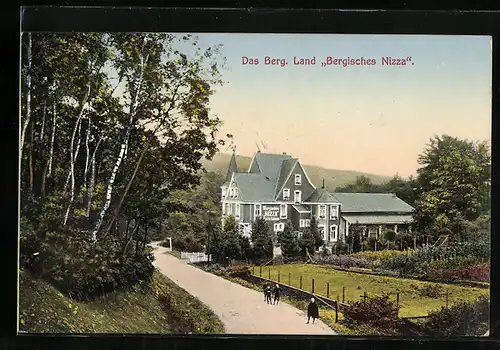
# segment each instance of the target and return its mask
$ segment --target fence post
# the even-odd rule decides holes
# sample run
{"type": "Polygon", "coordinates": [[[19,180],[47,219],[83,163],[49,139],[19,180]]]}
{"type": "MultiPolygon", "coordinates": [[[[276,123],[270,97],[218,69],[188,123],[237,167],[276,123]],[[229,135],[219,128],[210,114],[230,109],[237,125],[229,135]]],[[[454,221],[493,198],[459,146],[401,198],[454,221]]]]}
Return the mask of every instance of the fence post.
{"type": "Polygon", "coordinates": [[[280,271],[278,271],[278,283],[280,283],[280,271]]]}
{"type": "Polygon", "coordinates": [[[396,303],[398,307],[399,305],[399,301],[400,293],[398,292],[396,296],[396,303]]]}
{"type": "Polygon", "coordinates": [[[269,278],[267,279],[271,280],[271,272],[270,267],[268,271],[268,276],[269,278]]]}
{"type": "Polygon", "coordinates": [[[342,297],[342,301],[344,304],[345,300],[345,286],[343,286],[342,297]]]}
{"type": "Polygon", "coordinates": [[[300,285],[299,289],[303,290],[302,289],[302,274],[300,277],[300,285]]]}
{"type": "Polygon", "coordinates": [[[260,266],[260,276],[262,279],[262,266],[260,266]]]}
{"type": "Polygon", "coordinates": [[[252,266],[252,274],[255,275],[255,266],[252,266]]]}
{"type": "Polygon", "coordinates": [[[338,318],[339,302],[339,297],[337,294],[337,297],[335,305],[335,321],[336,323],[338,322],[338,318]]]}
{"type": "Polygon", "coordinates": [[[449,296],[449,292],[447,289],[446,294],[446,309],[448,309],[449,296]]]}
{"type": "Polygon", "coordinates": [[[327,284],[327,297],[329,300],[329,291],[330,293],[329,286],[329,281],[327,284]]]}
{"type": "Polygon", "coordinates": [[[289,271],[288,278],[288,285],[291,286],[291,274],[289,271]]]}
{"type": "Polygon", "coordinates": [[[364,302],[366,302],[367,298],[367,292],[365,291],[363,296],[364,298],[364,302]]]}
{"type": "Polygon", "coordinates": [[[315,287],[315,283],[313,278],[312,280],[312,292],[314,295],[315,287]]]}

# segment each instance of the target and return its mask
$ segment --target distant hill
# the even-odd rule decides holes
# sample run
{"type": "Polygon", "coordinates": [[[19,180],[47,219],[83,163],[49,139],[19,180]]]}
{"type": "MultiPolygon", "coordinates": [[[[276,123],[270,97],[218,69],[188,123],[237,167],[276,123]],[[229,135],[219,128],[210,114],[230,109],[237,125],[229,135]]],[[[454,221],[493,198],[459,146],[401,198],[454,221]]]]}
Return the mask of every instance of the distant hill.
{"type": "MultiPolygon", "coordinates": [[[[338,187],[354,182],[358,176],[362,176],[363,175],[369,177],[374,184],[380,184],[391,179],[391,177],[354,171],[327,169],[315,166],[302,164],[310,179],[316,187],[321,187],[323,178],[325,181],[325,185],[328,189],[333,190],[338,187]]],[[[211,161],[206,160],[202,163],[207,171],[213,171],[225,175],[228,167],[231,155],[224,153],[220,153],[215,155],[211,161]]],[[[250,165],[251,157],[241,156],[237,155],[236,160],[239,171],[246,172],[250,165]]]]}

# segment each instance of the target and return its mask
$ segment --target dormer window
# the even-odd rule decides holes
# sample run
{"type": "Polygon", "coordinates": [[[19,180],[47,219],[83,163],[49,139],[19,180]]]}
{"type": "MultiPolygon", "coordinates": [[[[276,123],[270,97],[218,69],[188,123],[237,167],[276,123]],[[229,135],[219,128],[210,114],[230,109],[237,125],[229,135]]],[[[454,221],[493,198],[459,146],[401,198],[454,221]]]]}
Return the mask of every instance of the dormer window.
{"type": "Polygon", "coordinates": [[[238,196],[238,188],[235,188],[234,191],[234,198],[237,198],[238,196]]]}
{"type": "Polygon", "coordinates": [[[283,190],[283,200],[289,200],[290,196],[290,189],[286,188],[284,189],[283,190]]]}
{"type": "Polygon", "coordinates": [[[261,215],[261,205],[259,204],[255,204],[254,207],[254,214],[255,218],[260,217],[261,215]]]}
{"type": "Polygon", "coordinates": [[[295,185],[301,185],[301,174],[295,174],[295,185]]]}
{"type": "Polygon", "coordinates": [[[338,218],[338,206],[336,205],[330,205],[330,219],[334,219],[334,220],[338,218]]]}

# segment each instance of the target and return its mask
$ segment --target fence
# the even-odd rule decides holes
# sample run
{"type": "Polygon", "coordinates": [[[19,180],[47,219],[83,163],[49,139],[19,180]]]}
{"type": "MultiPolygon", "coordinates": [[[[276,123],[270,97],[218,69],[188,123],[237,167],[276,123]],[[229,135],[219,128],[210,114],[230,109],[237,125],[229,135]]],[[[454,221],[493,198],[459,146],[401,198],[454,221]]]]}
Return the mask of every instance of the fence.
{"type": "MultiPolygon", "coordinates": [[[[306,279],[301,274],[298,279],[294,278],[295,286],[292,282],[292,276],[291,272],[282,274],[280,270],[274,270],[273,273],[268,265],[264,270],[263,266],[252,266],[252,276],[259,279],[252,281],[260,284],[266,281],[279,284],[287,289],[293,290],[292,296],[297,299],[308,299],[312,296],[322,298],[331,303],[339,302],[339,308],[348,307],[346,296],[346,287],[343,285],[341,289],[333,288],[335,284],[328,282],[324,282],[319,287],[317,280],[311,277],[306,279]]],[[[398,307],[401,306],[401,294],[397,291],[393,297],[393,301],[398,307]]],[[[444,295],[444,307],[448,309],[450,295],[447,289],[444,295]]],[[[405,320],[419,319],[429,317],[426,315],[424,316],[404,317],[405,320]]],[[[366,291],[362,295],[358,295],[362,300],[366,301],[369,297],[366,291]]]]}
{"type": "Polygon", "coordinates": [[[202,252],[181,252],[181,259],[189,260],[190,263],[207,262],[208,260],[208,255],[202,252]]]}

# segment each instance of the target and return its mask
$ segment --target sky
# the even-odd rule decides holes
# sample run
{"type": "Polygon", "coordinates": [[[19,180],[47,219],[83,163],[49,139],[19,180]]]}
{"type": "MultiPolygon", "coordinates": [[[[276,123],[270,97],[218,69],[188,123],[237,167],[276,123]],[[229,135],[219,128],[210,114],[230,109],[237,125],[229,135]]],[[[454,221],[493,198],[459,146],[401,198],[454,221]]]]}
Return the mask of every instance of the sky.
{"type": "MultiPolygon", "coordinates": [[[[290,154],[304,164],[333,169],[358,171],[382,175],[407,177],[415,174],[419,166],[417,159],[434,136],[443,134],[475,141],[491,141],[491,112],[492,54],[491,37],[479,36],[296,34],[191,33],[199,38],[199,48],[222,44],[221,53],[226,59],[227,70],[223,72],[224,86],[218,86],[209,104],[211,114],[219,116],[223,123],[219,130],[219,138],[232,133],[237,155],[252,156],[257,150],[257,142],[262,152],[290,154]],[[321,65],[328,58],[375,59],[375,65],[321,65]],[[287,60],[287,65],[265,65],[265,56],[287,60]],[[382,57],[405,60],[406,65],[382,65],[382,57]],[[315,65],[294,65],[295,59],[316,57],[315,65]],[[244,64],[244,57],[258,60],[259,64],[244,64]]],[[[189,55],[197,48],[191,46],[178,48],[189,55]]],[[[223,147],[222,152],[231,152],[223,147]]]]}
{"type": "Polygon", "coordinates": [[[211,113],[216,114],[223,122],[220,132],[221,137],[229,133],[233,135],[237,154],[251,156],[257,151],[256,141],[263,152],[291,154],[305,164],[335,169],[359,171],[390,176],[397,174],[404,177],[415,174],[418,167],[417,158],[434,135],[447,134],[456,137],[480,141],[491,140],[491,109],[492,53],[490,37],[470,36],[438,36],[267,34],[197,34],[201,47],[222,44],[222,53],[227,59],[228,70],[222,75],[226,83],[217,89],[210,102],[211,113]],[[327,56],[334,58],[374,58],[377,64],[369,66],[320,66],[327,56]],[[412,57],[405,66],[381,65],[383,57],[399,58],[412,57]],[[286,66],[264,64],[264,57],[284,58],[289,62],[286,66]],[[316,65],[293,65],[294,56],[298,58],[316,58],[316,65]],[[259,65],[243,64],[242,57],[257,58],[259,65]]]}

